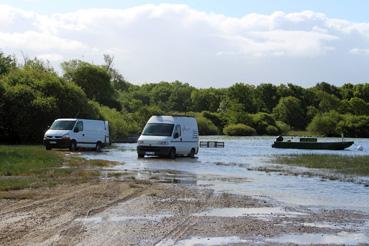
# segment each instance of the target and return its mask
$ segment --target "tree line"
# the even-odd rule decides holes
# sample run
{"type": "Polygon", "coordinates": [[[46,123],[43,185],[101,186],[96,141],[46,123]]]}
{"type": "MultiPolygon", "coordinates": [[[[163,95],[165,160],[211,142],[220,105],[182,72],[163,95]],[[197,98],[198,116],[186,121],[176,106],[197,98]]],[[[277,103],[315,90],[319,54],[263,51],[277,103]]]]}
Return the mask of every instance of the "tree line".
{"type": "Polygon", "coordinates": [[[219,134],[234,135],[273,135],[284,134],[291,130],[307,130],[327,136],[338,136],[342,133],[351,137],[369,137],[369,84],[357,84],[347,83],[340,87],[324,82],[318,83],[309,89],[291,83],[276,85],[269,83],[255,85],[244,83],[237,83],[227,88],[212,88],[200,89],[179,81],[171,82],[149,83],[137,85],[128,82],[113,66],[113,57],[104,55],[105,64],[98,65],[79,60],[72,60],[61,63],[62,74],[58,74],[50,64],[37,59],[27,59],[20,65],[15,57],[0,52],[0,141],[18,143],[39,143],[47,127],[57,118],[88,118],[109,120],[112,138],[116,139],[139,133],[151,115],[166,114],[184,114],[196,116],[199,126],[200,134],[205,135],[219,134]]]}

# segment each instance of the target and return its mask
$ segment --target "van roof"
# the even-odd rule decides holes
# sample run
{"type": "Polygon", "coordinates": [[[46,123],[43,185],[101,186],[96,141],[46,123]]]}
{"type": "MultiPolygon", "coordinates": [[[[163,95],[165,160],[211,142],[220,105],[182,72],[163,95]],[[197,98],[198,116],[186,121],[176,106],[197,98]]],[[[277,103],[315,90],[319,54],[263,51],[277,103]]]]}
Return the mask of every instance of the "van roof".
{"type": "Polygon", "coordinates": [[[194,116],[184,115],[154,115],[152,116],[161,117],[181,117],[196,118],[194,116]]]}
{"type": "Polygon", "coordinates": [[[77,120],[86,120],[101,121],[105,121],[103,120],[89,119],[74,118],[59,118],[55,120],[64,120],[68,121],[77,120]]]}

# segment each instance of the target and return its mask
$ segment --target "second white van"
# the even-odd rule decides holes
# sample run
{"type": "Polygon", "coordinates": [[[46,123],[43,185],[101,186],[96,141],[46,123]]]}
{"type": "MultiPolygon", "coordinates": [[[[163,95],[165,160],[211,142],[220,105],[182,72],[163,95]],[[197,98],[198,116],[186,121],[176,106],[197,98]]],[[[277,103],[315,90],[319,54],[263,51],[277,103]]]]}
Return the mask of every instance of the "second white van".
{"type": "Polygon", "coordinates": [[[188,156],[193,157],[199,152],[199,137],[197,121],[194,117],[186,116],[152,116],[147,123],[141,135],[138,140],[137,149],[138,158],[142,158],[146,155],[165,156],[169,157],[173,159],[177,156],[188,156]]]}
{"type": "Polygon", "coordinates": [[[72,152],[78,148],[92,148],[99,152],[102,148],[110,143],[109,129],[108,122],[100,120],[78,119],[59,119],[55,120],[49,129],[45,133],[43,141],[45,146],[47,150],[54,148],[69,148],[72,152]]]}

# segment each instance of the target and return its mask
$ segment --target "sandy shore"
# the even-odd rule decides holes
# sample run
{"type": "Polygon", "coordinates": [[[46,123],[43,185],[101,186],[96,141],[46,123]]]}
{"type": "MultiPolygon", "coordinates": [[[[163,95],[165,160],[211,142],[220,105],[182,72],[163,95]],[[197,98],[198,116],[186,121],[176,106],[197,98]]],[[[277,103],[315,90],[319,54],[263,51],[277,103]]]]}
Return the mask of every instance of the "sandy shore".
{"type": "Polygon", "coordinates": [[[144,181],[110,179],[76,185],[62,185],[51,188],[43,188],[32,190],[14,191],[8,194],[8,199],[0,199],[0,245],[7,245],[163,245],[225,245],[229,244],[242,245],[254,245],[287,244],[295,242],[324,241],[328,244],[362,243],[369,239],[367,232],[362,231],[369,216],[356,212],[340,210],[308,210],[300,208],[285,207],[248,197],[223,193],[215,193],[205,187],[144,181]],[[363,227],[349,226],[354,223],[363,227]]]}

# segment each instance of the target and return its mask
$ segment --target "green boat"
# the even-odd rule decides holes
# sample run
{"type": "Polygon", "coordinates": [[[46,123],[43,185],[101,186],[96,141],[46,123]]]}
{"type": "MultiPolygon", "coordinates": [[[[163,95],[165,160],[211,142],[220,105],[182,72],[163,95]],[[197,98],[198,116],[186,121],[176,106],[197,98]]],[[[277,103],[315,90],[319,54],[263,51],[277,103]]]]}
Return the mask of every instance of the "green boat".
{"type": "Polygon", "coordinates": [[[342,150],[351,146],[354,142],[352,141],[330,142],[319,142],[318,143],[317,138],[302,138],[301,137],[299,141],[290,141],[292,140],[283,141],[283,138],[279,137],[277,139],[272,145],[273,148],[282,148],[303,149],[312,149],[333,150],[342,150]]]}

